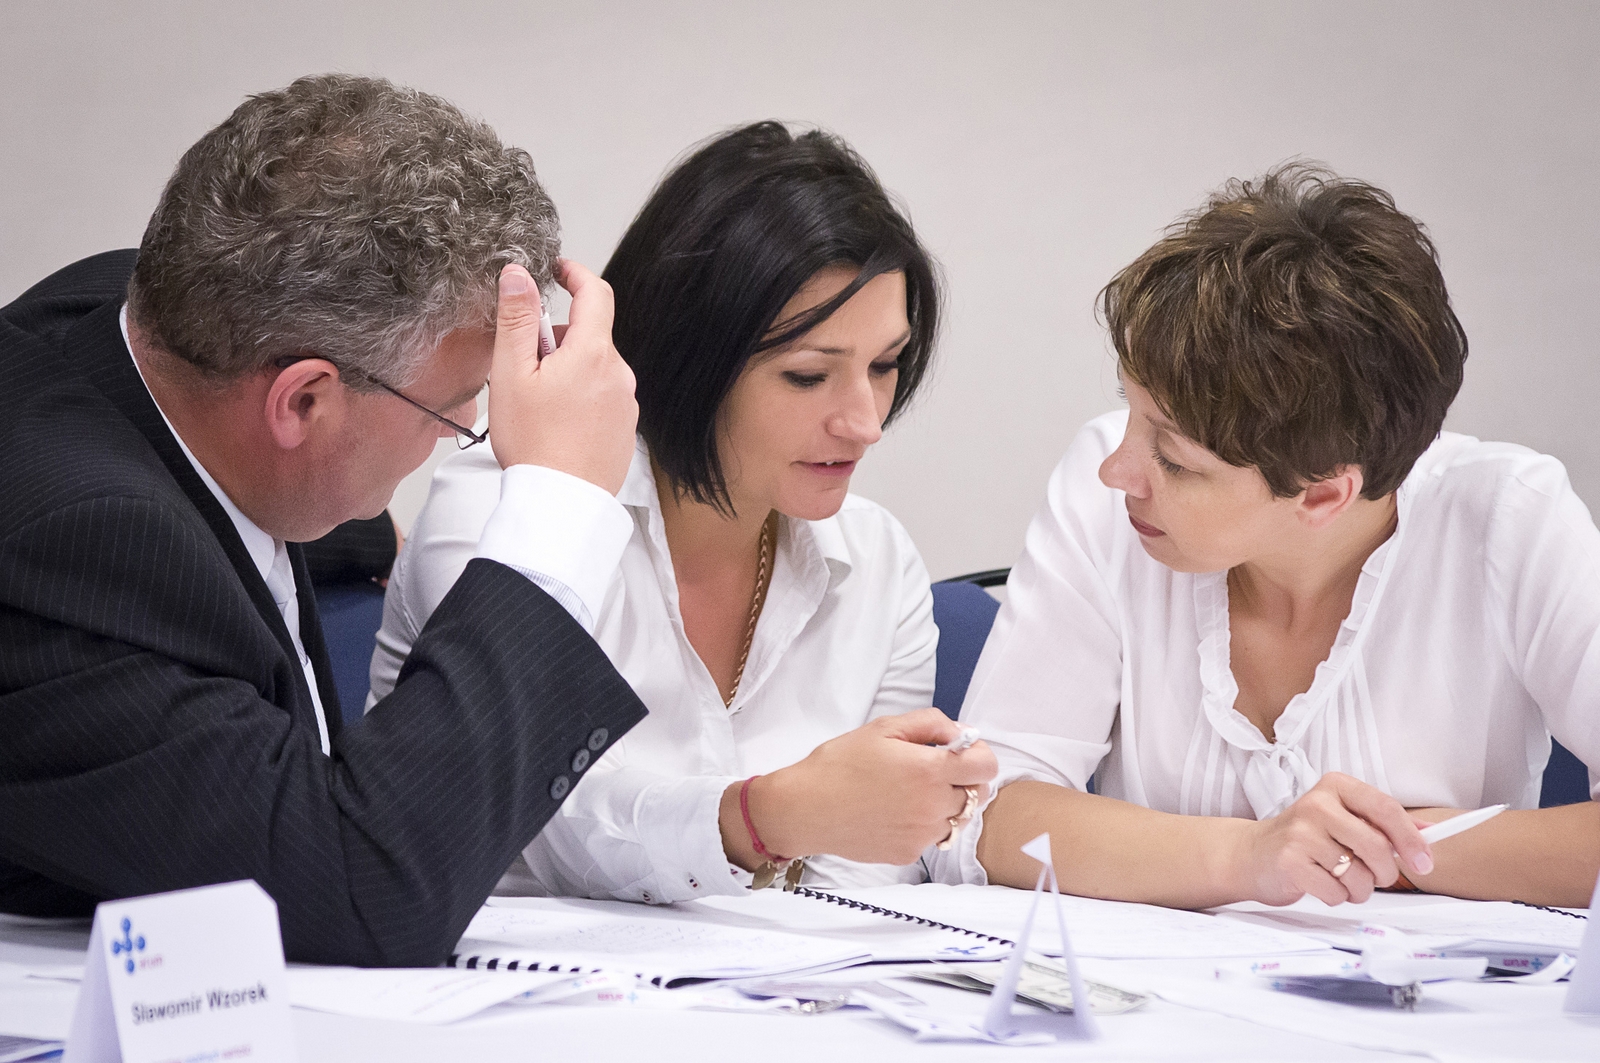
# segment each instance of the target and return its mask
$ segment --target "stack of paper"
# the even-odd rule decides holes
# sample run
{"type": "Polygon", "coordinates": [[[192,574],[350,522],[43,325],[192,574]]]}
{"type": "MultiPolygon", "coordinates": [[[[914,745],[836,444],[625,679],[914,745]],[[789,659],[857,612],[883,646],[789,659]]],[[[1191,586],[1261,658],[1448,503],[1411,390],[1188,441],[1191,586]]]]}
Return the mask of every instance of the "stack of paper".
{"type": "Polygon", "coordinates": [[[680,918],[764,931],[780,931],[851,944],[867,953],[869,962],[967,961],[1000,959],[1009,954],[1010,946],[982,933],[966,933],[803,895],[769,889],[738,896],[720,896],[671,906],[680,918]]]}
{"type": "Polygon", "coordinates": [[[0,1063],[27,1063],[58,1058],[65,1046],[63,1041],[37,1039],[0,1034],[0,1063]]]}
{"type": "MultiPolygon", "coordinates": [[[[1252,925],[1197,912],[1063,895],[1062,899],[1074,949],[1082,957],[1117,959],[1143,959],[1241,957],[1321,951],[1329,947],[1324,942],[1285,928],[1252,925]]],[[[1019,934],[1033,896],[1029,891],[993,886],[923,884],[891,886],[859,891],[842,890],[837,893],[917,916],[1012,940],[1019,934]]],[[[1032,949],[1050,955],[1061,955],[1052,926],[1043,921],[1036,927],[1032,949]]]]}
{"type": "Polygon", "coordinates": [[[294,1007],[364,1018],[437,1024],[452,1023],[503,1002],[543,1003],[566,999],[632,981],[616,976],[521,972],[480,972],[443,968],[405,969],[366,969],[346,967],[292,966],[288,972],[289,997],[294,1007]]]}
{"type": "Polygon", "coordinates": [[[1362,942],[1360,927],[1366,923],[1380,924],[1414,936],[1420,945],[1437,951],[1495,957],[1576,955],[1587,921],[1562,912],[1506,902],[1478,902],[1439,897],[1391,897],[1380,894],[1366,904],[1331,907],[1309,897],[1281,909],[1248,902],[1217,910],[1221,919],[1243,925],[1304,935],[1341,948],[1360,950],[1362,942]]]}
{"type": "Polygon", "coordinates": [[[616,902],[555,898],[514,898],[481,909],[469,925],[451,960],[453,966],[475,969],[580,973],[607,972],[633,976],[653,985],[666,987],[713,979],[768,977],[822,971],[869,961],[870,955],[860,944],[775,931],[724,926],[701,919],[685,918],[671,909],[616,902]]]}

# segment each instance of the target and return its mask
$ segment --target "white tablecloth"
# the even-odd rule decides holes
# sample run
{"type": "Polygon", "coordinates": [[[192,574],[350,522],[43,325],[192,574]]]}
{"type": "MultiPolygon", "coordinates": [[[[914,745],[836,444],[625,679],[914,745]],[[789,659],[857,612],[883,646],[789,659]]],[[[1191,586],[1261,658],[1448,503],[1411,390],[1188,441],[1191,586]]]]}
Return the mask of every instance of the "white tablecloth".
{"type": "MultiPolygon", "coordinates": [[[[1072,1060],[1355,1060],[1409,1058],[1465,1059],[1600,1060],[1600,1019],[1562,1014],[1565,986],[1457,983],[1429,987],[1416,1013],[1333,1004],[1273,993],[1238,972],[1238,961],[1084,960],[1085,976],[1136,990],[1158,994],[1141,1010],[1100,1019],[1103,1037],[1099,1042],[1032,1048],[919,1043],[893,1024],[853,1009],[812,1016],[638,1009],[623,1005],[572,1006],[507,1004],[446,1027],[356,1019],[297,1009],[293,1014],[301,1061],[439,1061],[575,1059],[662,1063],[749,1059],[837,1063],[994,1058],[1072,1060]]],[[[83,962],[88,925],[22,926],[0,920],[0,1033],[46,1037],[64,1037],[77,991],[73,983],[19,977],[23,970],[83,962]]],[[[868,967],[836,972],[830,977],[846,981],[882,979],[952,1011],[978,1015],[987,998],[925,983],[895,980],[904,967],[868,967]]]]}

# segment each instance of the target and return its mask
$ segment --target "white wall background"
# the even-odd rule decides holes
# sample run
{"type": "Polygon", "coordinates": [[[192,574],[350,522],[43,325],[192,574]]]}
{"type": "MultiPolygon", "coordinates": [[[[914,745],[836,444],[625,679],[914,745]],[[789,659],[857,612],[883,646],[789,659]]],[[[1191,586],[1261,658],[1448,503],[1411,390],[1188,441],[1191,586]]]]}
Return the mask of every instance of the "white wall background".
{"type": "MultiPolygon", "coordinates": [[[[76,257],[135,243],[176,156],[249,93],[328,69],[380,74],[451,98],[531,152],[563,215],[567,253],[599,268],[656,178],[687,145],[731,124],[768,116],[823,124],[854,142],[903,200],[946,269],[952,299],[938,374],[922,402],[861,467],[855,489],[886,504],[910,527],[936,578],[1012,562],[1049,470],[1081,422],[1115,403],[1113,367],[1091,309],[1098,287],[1220,182],[1301,154],[1387,187],[1432,229],[1473,353],[1451,428],[1527,444],[1562,457],[1591,507],[1600,502],[1600,450],[1590,438],[1600,383],[1600,5],[1590,3],[1202,2],[1143,3],[735,2],[540,3],[406,0],[238,5],[59,1],[49,4],[0,3],[0,303],[76,257]]],[[[413,477],[396,497],[395,510],[407,520],[421,503],[426,478],[413,477]]]]}

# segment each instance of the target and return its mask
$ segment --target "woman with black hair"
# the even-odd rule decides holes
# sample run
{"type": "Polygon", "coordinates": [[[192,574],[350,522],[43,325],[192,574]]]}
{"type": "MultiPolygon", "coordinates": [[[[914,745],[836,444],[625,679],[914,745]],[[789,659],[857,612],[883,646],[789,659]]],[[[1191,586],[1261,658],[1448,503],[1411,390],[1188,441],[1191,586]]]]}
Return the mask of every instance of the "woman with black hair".
{"type": "MultiPolygon", "coordinates": [[[[923,381],[937,330],[939,291],[933,262],[863,160],[836,137],[765,122],[734,130],[702,145],[662,181],[624,236],[603,275],[616,294],[615,343],[637,376],[640,445],[618,500],[633,519],[633,532],[591,630],[651,714],[597,762],[575,751],[572,796],[526,852],[528,892],[667,902],[767,885],[776,877],[840,885],[922,880],[921,851],[954,835],[996,769],[983,743],[958,754],[932,747],[955,739],[959,730],[931,705],[936,637],[927,571],[904,529],[881,507],[847,493],[853,468],[923,381]]],[[[428,616],[470,559],[498,496],[500,469],[486,446],[447,460],[392,575],[372,676],[375,693],[387,691],[428,616]]]]}

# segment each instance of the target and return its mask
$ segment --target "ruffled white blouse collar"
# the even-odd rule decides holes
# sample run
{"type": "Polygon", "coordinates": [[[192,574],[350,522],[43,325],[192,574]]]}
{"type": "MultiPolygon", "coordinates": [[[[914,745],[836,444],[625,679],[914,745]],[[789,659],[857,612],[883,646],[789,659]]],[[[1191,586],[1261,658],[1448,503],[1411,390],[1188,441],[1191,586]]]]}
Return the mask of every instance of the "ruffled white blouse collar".
{"type": "Polygon", "coordinates": [[[1408,523],[1408,494],[1403,484],[1397,493],[1396,531],[1365,560],[1349,608],[1328,657],[1317,666],[1310,688],[1292,698],[1275,724],[1275,740],[1270,740],[1235,707],[1239,688],[1231,670],[1228,571],[1195,575],[1193,585],[1203,712],[1191,738],[1181,790],[1181,812],[1188,814],[1233,816],[1233,793],[1241,787],[1257,820],[1281,813],[1329,771],[1345,771],[1388,791],[1363,659],[1363,647],[1390,580],[1408,523]]]}

